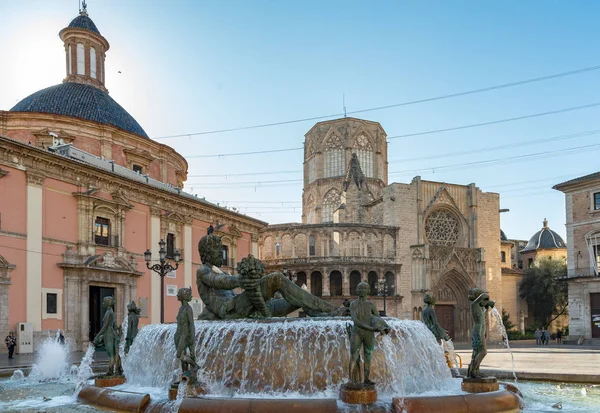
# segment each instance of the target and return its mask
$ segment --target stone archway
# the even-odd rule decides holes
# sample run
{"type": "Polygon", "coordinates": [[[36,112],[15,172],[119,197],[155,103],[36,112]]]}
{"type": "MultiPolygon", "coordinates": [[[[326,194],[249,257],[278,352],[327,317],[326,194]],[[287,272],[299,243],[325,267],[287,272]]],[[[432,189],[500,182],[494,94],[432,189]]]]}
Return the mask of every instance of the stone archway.
{"type": "Polygon", "coordinates": [[[433,295],[436,300],[436,314],[441,325],[449,331],[452,338],[456,341],[465,341],[469,340],[471,323],[470,314],[470,304],[468,298],[468,291],[475,286],[471,278],[455,269],[450,269],[439,278],[437,283],[432,287],[433,295]]]}

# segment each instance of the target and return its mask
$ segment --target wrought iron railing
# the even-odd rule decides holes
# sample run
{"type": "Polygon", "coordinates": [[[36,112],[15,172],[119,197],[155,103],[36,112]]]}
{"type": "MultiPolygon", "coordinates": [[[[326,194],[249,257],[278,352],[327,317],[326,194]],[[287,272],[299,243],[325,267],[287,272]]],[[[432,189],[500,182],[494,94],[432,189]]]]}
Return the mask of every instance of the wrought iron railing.
{"type": "Polygon", "coordinates": [[[96,245],[98,245],[110,247],[118,247],[120,246],[119,241],[119,237],[118,235],[114,235],[104,236],[95,235],[94,237],[94,241],[96,245]]]}

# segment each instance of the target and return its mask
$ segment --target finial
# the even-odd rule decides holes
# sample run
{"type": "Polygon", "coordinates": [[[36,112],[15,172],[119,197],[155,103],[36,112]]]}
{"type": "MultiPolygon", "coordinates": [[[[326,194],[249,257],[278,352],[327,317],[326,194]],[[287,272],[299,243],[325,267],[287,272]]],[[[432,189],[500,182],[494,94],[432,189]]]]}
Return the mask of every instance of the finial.
{"type": "Polygon", "coordinates": [[[82,2],[80,4],[80,11],[79,9],[80,15],[83,15],[88,16],[87,11],[87,7],[86,0],[82,0],[82,2]]]}
{"type": "Polygon", "coordinates": [[[345,102],[345,93],[343,93],[343,102],[344,118],[348,117],[347,116],[347,114],[345,102]]]}
{"type": "Polygon", "coordinates": [[[546,218],[544,218],[543,222],[543,226],[544,228],[548,228],[548,222],[546,218]]]}

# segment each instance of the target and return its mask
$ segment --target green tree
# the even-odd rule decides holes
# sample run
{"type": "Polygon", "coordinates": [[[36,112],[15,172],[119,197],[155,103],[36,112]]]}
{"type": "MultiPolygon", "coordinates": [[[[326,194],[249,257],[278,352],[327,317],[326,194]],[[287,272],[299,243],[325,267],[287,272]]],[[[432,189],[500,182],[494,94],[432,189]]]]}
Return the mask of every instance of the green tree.
{"type": "Polygon", "coordinates": [[[510,331],[515,328],[515,325],[511,322],[510,317],[510,313],[509,313],[504,309],[502,309],[502,321],[505,328],[507,332],[510,331]]]}
{"type": "Polygon", "coordinates": [[[568,295],[567,284],[565,280],[567,273],[566,264],[559,260],[552,260],[548,258],[542,258],[536,261],[534,265],[526,270],[524,278],[520,286],[520,294],[521,298],[525,299],[533,311],[534,320],[546,329],[551,322],[567,312],[568,300],[568,295]]]}

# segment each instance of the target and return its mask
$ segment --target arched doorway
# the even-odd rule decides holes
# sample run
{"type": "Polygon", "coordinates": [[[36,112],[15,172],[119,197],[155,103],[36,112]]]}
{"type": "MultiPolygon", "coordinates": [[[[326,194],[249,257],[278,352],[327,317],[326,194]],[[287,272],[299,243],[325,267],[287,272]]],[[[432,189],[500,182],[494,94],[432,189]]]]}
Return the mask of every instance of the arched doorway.
{"type": "Polygon", "coordinates": [[[368,273],[367,280],[370,287],[370,295],[375,296],[373,295],[377,295],[378,289],[378,276],[376,272],[375,271],[371,271],[368,273]]]}
{"type": "Polygon", "coordinates": [[[361,274],[359,271],[355,270],[350,273],[349,279],[350,281],[350,295],[353,296],[357,296],[357,287],[360,282],[361,282],[361,274]]]}
{"type": "Polygon", "coordinates": [[[333,296],[342,296],[342,275],[340,271],[335,270],[330,273],[330,295],[333,296]]]}
{"type": "Polygon", "coordinates": [[[442,275],[439,280],[433,287],[433,295],[436,301],[435,311],[439,322],[442,327],[448,330],[450,337],[457,341],[467,341],[470,337],[470,328],[472,324],[470,314],[470,303],[468,299],[468,293],[469,289],[474,288],[475,284],[468,275],[464,274],[454,267],[442,275]]]}
{"type": "Polygon", "coordinates": [[[389,271],[385,273],[384,277],[385,283],[387,290],[387,296],[393,296],[396,294],[396,290],[395,275],[390,271],[389,271]]]}
{"type": "Polygon", "coordinates": [[[305,272],[298,272],[296,275],[296,284],[301,287],[307,284],[307,276],[305,272]]]}
{"type": "Polygon", "coordinates": [[[318,271],[314,271],[311,275],[311,294],[312,294],[319,297],[322,296],[322,274],[318,271]]]}

